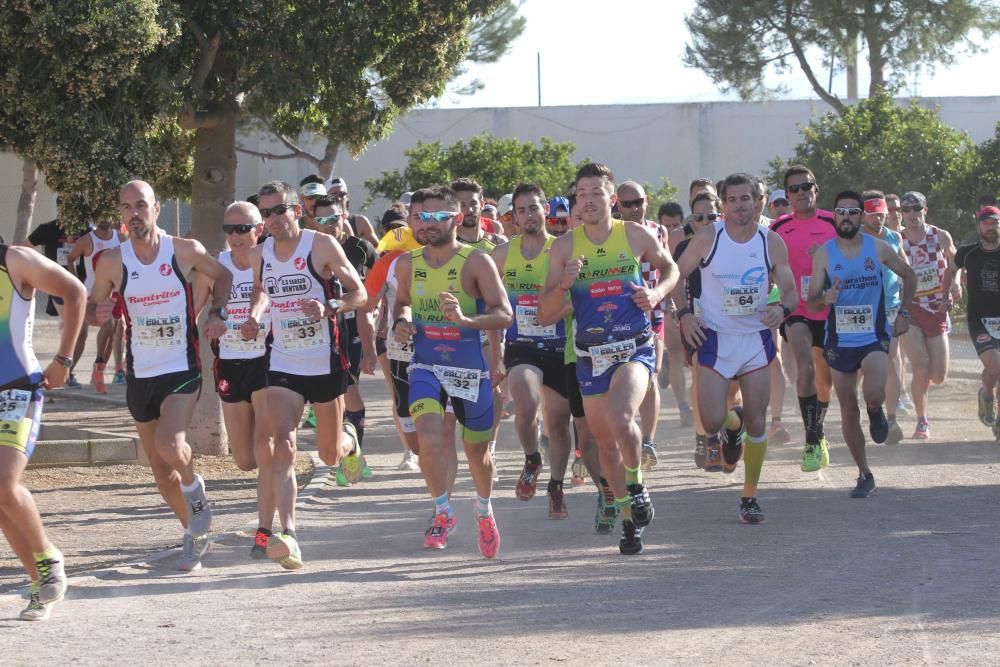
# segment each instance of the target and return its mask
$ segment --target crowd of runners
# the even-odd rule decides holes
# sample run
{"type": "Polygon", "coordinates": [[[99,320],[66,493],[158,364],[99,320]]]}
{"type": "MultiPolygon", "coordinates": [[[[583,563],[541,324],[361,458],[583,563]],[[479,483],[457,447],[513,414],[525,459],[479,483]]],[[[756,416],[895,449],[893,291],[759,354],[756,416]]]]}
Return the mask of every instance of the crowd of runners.
{"type": "Polygon", "coordinates": [[[694,427],[693,464],[707,473],[744,471],[738,518],[749,525],[765,522],[757,491],[768,446],[793,440],[781,419],[786,384],[794,388],[804,429],[801,470],[813,473],[831,464],[824,419],[834,390],[841,407],[841,431],[859,475],[850,497],[867,498],[876,488],[865,445],[900,443],[905,419],[914,439],[931,438],[927,389],[947,376],[951,306],[967,292],[967,329],[983,366],[977,416],[1000,444],[996,399],[1000,370],[1000,214],[995,200],[979,202],[978,234],[957,245],[946,230],[929,223],[926,198],[919,192],[844,191],[826,198],[833,210],[819,209],[820,185],[807,166],[789,166],[779,190],[746,173],[693,181],[686,206],[667,202],[650,220],[646,192],[635,180],[618,183],[607,165],[582,165],[564,197],[524,183],[494,202],[469,178],[405,193],[376,224],[350,211],[346,182],[309,176],[297,187],[281,181],[266,182],[254,196],[228,205],[221,224],[228,248],[214,256],[197,241],[168,235],[156,224],[161,207],[150,184],[132,180],[120,190],[120,221],[105,220],[78,238],[64,233],[55,221],[39,227],[25,245],[42,245],[46,256],[24,247],[0,245],[0,527],[31,578],[31,598],[20,618],[42,620],[67,590],[63,556],[47,539],[35,504],[20,480],[37,438],[45,390],[77,384],[72,372],[84,349],[86,325],[98,327],[94,389],[105,392],[105,364],[112,359],[160,493],[184,530],[178,570],[198,569],[208,549],[213,508],[184,435],[208,376],[220,399],[234,461],[242,470],[257,470],[258,527],[248,555],[298,570],[305,563],[296,528],[295,442],[303,423],[313,424],[319,457],[336,470],[336,483],[348,487],[373,477],[364,456],[365,406],[360,374],[381,372],[394,400],[394,422],[404,454],[399,469],[421,471],[432,506],[426,526],[414,527],[427,549],[444,549],[457,523],[452,494],[458,471],[457,434],[468,463],[480,555],[494,559],[502,543],[493,508],[498,430],[509,413],[525,458],[513,495],[529,502],[544,478],[550,520],[569,516],[563,484],[594,485],[594,531],[608,535],[620,524],[620,553],[639,554],[655,510],[643,474],[659,464],[655,441],[662,389],[672,389],[684,428],[694,427]],[[30,347],[35,291],[50,295],[61,324],[60,349],[44,370],[30,347]],[[216,360],[211,372],[201,367],[199,341],[212,345],[216,360]]]}

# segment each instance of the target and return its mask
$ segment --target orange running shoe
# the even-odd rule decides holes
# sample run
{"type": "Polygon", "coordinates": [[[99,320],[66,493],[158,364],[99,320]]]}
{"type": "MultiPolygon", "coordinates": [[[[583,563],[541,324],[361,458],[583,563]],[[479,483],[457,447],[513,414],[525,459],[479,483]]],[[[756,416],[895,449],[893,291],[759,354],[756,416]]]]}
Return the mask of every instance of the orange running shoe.
{"type": "Polygon", "coordinates": [[[446,548],[447,544],[448,535],[455,522],[446,513],[442,512],[435,515],[430,525],[425,532],[424,547],[430,549],[442,549],[446,548]]]}
{"type": "Polygon", "coordinates": [[[491,559],[495,557],[499,550],[501,541],[499,532],[495,520],[493,513],[486,516],[477,516],[479,533],[478,538],[478,544],[481,555],[487,559],[491,559]]]}
{"type": "Polygon", "coordinates": [[[94,363],[91,380],[97,394],[107,394],[108,392],[105,382],[104,374],[105,368],[105,364],[100,364],[94,363]]]}

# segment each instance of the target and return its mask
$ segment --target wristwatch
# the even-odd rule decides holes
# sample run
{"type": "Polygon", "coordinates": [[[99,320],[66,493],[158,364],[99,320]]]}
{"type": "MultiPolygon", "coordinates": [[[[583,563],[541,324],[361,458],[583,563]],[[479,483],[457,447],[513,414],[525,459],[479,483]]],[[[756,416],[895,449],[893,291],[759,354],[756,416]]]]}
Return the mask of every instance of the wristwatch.
{"type": "Polygon", "coordinates": [[[220,319],[225,322],[228,318],[228,312],[227,308],[223,306],[224,307],[219,307],[211,308],[208,312],[209,315],[216,315],[220,319]]]}
{"type": "Polygon", "coordinates": [[[73,362],[72,358],[56,354],[53,358],[53,362],[54,362],[68,369],[73,367],[73,362]]]}
{"type": "Polygon", "coordinates": [[[906,319],[910,319],[910,312],[906,309],[900,309],[897,313],[897,317],[902,316],[906,318],[906,319]]]}
{"type": "Polygon", "coordinates": [[[342,306],[342,302],[338,299],[332,298],[327,300],[326,304],[328,308],[330,308],[332,312],[329,315],[329,317],[336,317],[339,313],[342,306]]]}

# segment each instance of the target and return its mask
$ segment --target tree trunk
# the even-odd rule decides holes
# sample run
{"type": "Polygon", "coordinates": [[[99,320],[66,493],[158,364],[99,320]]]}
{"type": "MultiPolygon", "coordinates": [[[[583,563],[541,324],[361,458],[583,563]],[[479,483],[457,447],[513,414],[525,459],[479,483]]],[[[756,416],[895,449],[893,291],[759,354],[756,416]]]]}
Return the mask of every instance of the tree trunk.
{"type": "Polygon", "coordinates": [[[845,46],[845,56],[847,87],[846,96],[848,100],[858,100],[858,37],[856,33],[851,32],[848,36],[845,46]]]}
{"type": "Polygon", "coordinates": [[[333,175],[340,146],[341,144],[329,141],[325,148],[323,157],[320,161],[318,167],[318,175],[325,180],[329,179],[333,175]]]}
{"type": "MultiPolygon", "coordinates": [[[[196,129],[192,189],[192,225],[191,236],[201,242],[213,254],[224,248],[225,241],[221,226],[225,209],[235,198],[236,157],[235,148],[238,109],[234,104],[219,110],[210,125],[196,129]]],[[[223,421],[220,401],[214,387],[214,380],[211,370],[214,360],[210,346],[203,342],[201,349],[203,389],[187,433],[187,439],[193,450],[200,454],[223,455],[229,452],[228,440],[223,421]]]]}
{"type": "Polygon", "coordinates": [[[36,161],[25,157],[22,166],[22,184],[17,209],[17,215],[13,235],[12,244],[22,243],[27,236],[30,226],[37,193],[38,181],[38,171],[36,161]]]}

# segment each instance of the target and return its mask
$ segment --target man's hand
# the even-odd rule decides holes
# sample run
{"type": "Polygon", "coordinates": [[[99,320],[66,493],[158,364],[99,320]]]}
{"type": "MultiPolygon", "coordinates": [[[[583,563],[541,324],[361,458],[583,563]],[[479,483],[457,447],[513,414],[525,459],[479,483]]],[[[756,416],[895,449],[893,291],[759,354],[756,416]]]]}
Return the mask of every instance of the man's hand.
{"type": "Polygon", "coordinates": [[[43,371],[43,377],[42,386],[46,389],[57,389],[64,386],[69,376],[70,369],[53,360],[43,371]]]}
{"type": "Polygon", "coordinates": [[[259,324],[253,317],[249,317],[241,326],[241,337],[246,341],[255,340],[259,334],[260,328],[259,324]]]}
{"type": "Polygon", "coordinates": [[[656,290],[643,285],[637,285],[633,283],[628,283],[628,286],[633,290],[632,300],[635,305],[645,312],[651,312],[659,302],[659,295],[656,290]]]}
{"type": "Polygon", "coordinates": [[[407,320],[399,320],[394,325],[391,332],[397,342],[401,344],[405,344],[410,342],[416,333],[416,328],[414,324],[407,320]]]}
{"type": "Polygon", "coordinates": [[[898,338],[905,334],[909,330],[910,326],[909,317],[901,314],[897,313],[893,328],[893,335],[898,338]]]}
{"type": "Polygon", "coordinates": [[[842,281],[839,277],[835,279],[832,287],[824,291],[823,296],[824,303],[828,306],[832,306],[836,304],[839,298],[840,291],[842,287],[842,281]]]}
{"type": "Polygon", "coordinates": [[[679,321],[682,336],[684,340],[690,347],[695,348],[699,347],[707,338],[704,332],[705,326],[703,321],[692,313],[686,313],[679,321]]]}
{"type": "Polygon", "coordinates": [[[325,304],[315,299],[302,299],[300,302],[300,308],[302,313],[307,317],[314,321],[318,321],[324,319],[327,313],[327,308],[325,304]]]}
{"type": "Polygon", "coordinates": [[[217,313],[210,313],[205,322],[204,331],[205,335],[211,339],[216,340],[224,336],[227,330],[227,324],[217,313]]]}
{"type": "Polygon", "coordinates": [[[360,364],[360,371],[365,374],[370,375],[374,375],[377,362],[376,356],[372,352],[362,351],[362,358],[360,364]]]}
{"type": "Polygon", "coordinates": [[[564,290],[569,290],[577,280],[579,276],[585,261],[585,256],[581,255],[579,257],[569,262],[565,265],[563,275],[560,280],[559,287],[564,290]]]}
{"type": "Polygon", "coordinates": [[[448,292],[440,292],[438,296],[439,298],[439,307],[445,319],[454,324],[461,326],[467,326],[470,322],[469,318],[465,317],[461,311],[461,307],[456,296],[448,292]]]}
{"type": "Polygon", "coordinates": [[[760,320],[763,325],[769,329],[773,329],[779,326],[784,319],[784,309],[780,303],[767,305],[761,312],[760,320]]]}

